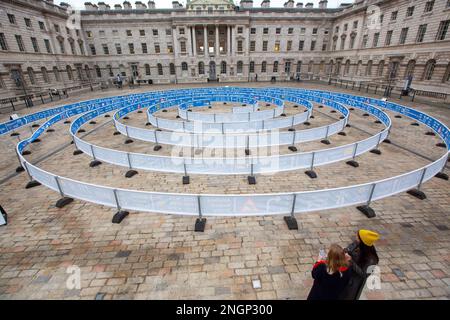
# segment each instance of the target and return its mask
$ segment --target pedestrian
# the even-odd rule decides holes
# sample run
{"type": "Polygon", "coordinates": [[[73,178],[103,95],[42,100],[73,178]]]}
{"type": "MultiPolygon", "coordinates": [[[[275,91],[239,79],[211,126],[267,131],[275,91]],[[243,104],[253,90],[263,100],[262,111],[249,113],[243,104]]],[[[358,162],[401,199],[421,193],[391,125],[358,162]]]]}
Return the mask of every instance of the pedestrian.
{"type": "Polygon", "coordinates": [[[117,84],[119,89],[123,88],[122,87],[122,79],[120,74],[117,74],[117,84]]]}
{"type": "Polygon", "coordinates": [[[351,262],[352,274],[349,282],[341,294],[341,298],[345,300],[358,300],[368,277],[371,273],[370,266],[374,266],[378,264],[379,260],[374,244],[380,238],[379,234],[373,231],[361,229],[362,230],[358,230],[356,240],[345,249],[346,253],[351,257],[351,262]]]}
{"type": "Polygon", "coordinates": [[[326,257],[322,249],[320,254],[318,260],[313,267],[312,275],[314,282],[307,299],[310,300],[337,300],[350,279],[352,269],[348,265],[348,260],[342,247],[336,244],[332,244],[326,257]]]}

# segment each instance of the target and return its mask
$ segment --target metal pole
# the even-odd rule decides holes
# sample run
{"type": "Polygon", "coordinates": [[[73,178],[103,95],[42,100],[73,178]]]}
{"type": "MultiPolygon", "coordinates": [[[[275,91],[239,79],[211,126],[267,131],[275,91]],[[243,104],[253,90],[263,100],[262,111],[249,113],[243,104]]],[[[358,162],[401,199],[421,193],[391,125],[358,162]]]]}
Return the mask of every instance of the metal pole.
{"type": "Polygon", "coordinates": [[[117,190],[115,189],[113,189],[114,196],[116,204],[118,211],[121,211],[121,209],[118,196],[117,194],[117,190]]]}
{"type": "Polygon", "coordinates": [[[127,153],[127,158],[129,166],[129,169],[132,169],[130,155],[127,151],[126,155],[127,153]]]}
{"type": "Polygon", "coordinates": [[[371,188],[368,201],[366,205],[369,206],[371,202],[373,195],[376,185],[376,183],[373,183],[372,186],[372,188],[371,188]]]}
{"type": "Polygon", "coordinates": [[[352,154],[352,159],[355,159],[358,145],[358,143],[355,143],[354,145],[353,156],[352,154]]]}
{"type": "Polygon", "coordinates": [[[422,184],[427,168],[428,167],[424,168],[420,179],[419,183],[417,187],[418,190],[420,190],[422,184]]]}
{"type": "Polygon", "coordinates": [[[329,138],[328,137],[329,131],[329,126],[326,127],[326,132],[325,139],[329,138]]]}
{"type": "Polygon", "coordinates": [[[185,163],[185,159],[183,164],[184,168],[184,175],[187,176],[187,168],[185,163]]]}
{"type": "Polygon", "coordinates": [[[154,132],[154,135],[155,143],[158,144],[157,133],[156,135],[156,130],[152,131],[154,132]]]}
{"type": "Polygon", "coordinates": [[[200,199],[200,195],[198,195],[197,198],[198,205],[199,217],[201,220],[202,216],[201,203],[200,199]]]}
{"type": "Polygon", "coordinates": [[[27,173],[31,182],[33,179],[29,171],[27,162],[26,161],[23,163],[27,173]]]}
{"type": "Polygon", "coordinates": [[[90,147],[92,155],[94,160],[96,160],[96,159],[93,146],[94,145],[90,144],[90,147]]]}
{"type": "Polygon", "coordinates": [[[312,172],[314,163],[315,156],[315,152],[313,152],[312,155],[311,165],[310,169],[312,172]]]}
{"type": "Polygon", "coordinates": [[[291,210],[291,216],[294,217],[295,206],[296,200],[296,195],[294,192],[293,202],[291,210]]]}
{"type": "Polygon", "coordinates": [[[59,178],[58,176],[55,176],[55,180],[60,194],[62,196],[60,197],[65,197],[64,192],[63,194],[62,188],[60,183],[59,178]]]}
{"type": "Polygon", "coordinates": [[[294,131],[293,136],[292,145],[296,144],[295,143],[296,137],[296,131],[294,131]]]}

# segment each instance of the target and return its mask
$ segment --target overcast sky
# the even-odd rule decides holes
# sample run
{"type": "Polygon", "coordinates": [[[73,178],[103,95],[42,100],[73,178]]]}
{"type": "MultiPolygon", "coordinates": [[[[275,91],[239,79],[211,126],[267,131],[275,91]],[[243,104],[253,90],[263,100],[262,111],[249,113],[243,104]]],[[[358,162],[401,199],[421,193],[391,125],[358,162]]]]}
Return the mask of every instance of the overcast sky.
{"type": "MultiPolygon", "coordinates": [[[[61,2],[66,2],[72,5],[72,7],[79,8],[84,8],[84,2],[90,2],[96,4],[100,1],[96,0],[54,0],[55,4],[59,4],[61,2]]],[[[157,8],[172,8],[172,0],[154,0],[157,8]]],[[[343,1],[339,0],[328,0],[328,8],[334,8],[343,3],[347,3],[354,2],[351,0],[343,1]]],[[[271,7],[282,7],[287,0],[271,0],[271,7]]],[[[103,2],[110,4],[112,8],[114,4],[122,4],[124,0],[103,0],[103,2]]],[[[314,3],[314,7],[318,7],[319,0],[294,0],[295,3],[300,2],[306,3],[310,2],[314,3]]],[[[253,0],[254,6],[259,7],[262,0],[253,0]]],[[[177,0],[185,6],[186,0],[177,0]]],[[[134,8],[135,0],[129,0],[134,8]]],[[[147,4],[149,0],[141,0],[141,2],[147,4]]],[[[235,4],[239,4],[240,0],[234,0],[235,4]]]]}

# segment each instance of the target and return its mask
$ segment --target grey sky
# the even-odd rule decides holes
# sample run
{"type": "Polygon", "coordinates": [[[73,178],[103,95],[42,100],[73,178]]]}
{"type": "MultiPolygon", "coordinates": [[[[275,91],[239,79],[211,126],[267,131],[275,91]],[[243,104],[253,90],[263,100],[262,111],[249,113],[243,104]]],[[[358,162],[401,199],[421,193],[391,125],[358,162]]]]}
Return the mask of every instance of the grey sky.
{"type": "MultiPolygon", "coordinates": [[[[66,2],[72,5],[72,7],[79,8],[84,8],[84,3],[89,2],[97,4],[100,1],[96,0],[56,0],[54,1],[57,5],[61,2],[66,2]]],[[[172,8],[172,0],[154,0],[157,8],[172,8]]],[[[343,3],[348,3],[353,1],[351,0],[345,1],[337,0],[328,0],[328,8],[334,8],[343,3]]],[[[271,7],[282,7],[287,0],[271,0],[271,7]]],[[[294,0],[296,4],[298,2],[303,2],[305,5],[308,1],[314,3],[314,7],[318,7],[319,0],[294,0]]],[[[122,4],[124,0],[102,0],[102,1],[111,5],[118,4],[122,4]]],[[[254,6],[259,7],[262,0],[254,0],[254,6]]],[[[186,2],[186,0],[178,0],[184,5],[186,2]]],[[[239,4],[240,0],[234,0],[235,4],[239,4]]],[[[135,0],[127,0],[132,3],[133,7],[135,0]]],[[[141,0],[141,2],[145,3],[149,2],[146,0],[141,0]]]]}

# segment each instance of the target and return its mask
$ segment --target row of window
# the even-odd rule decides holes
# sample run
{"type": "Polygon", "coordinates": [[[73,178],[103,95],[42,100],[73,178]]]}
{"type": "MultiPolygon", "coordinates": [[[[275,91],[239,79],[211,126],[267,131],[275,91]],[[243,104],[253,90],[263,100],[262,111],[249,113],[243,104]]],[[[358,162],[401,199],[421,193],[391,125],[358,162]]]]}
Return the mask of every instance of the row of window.
{"type": "MultiPolygon", "coordinates": [[[[0,50],[7,51],[5,50],[10,50],[4,33],[0,33],[0,50]]],[[[21,35],[15,35],[17,45],[20,52],[26,52],[26,47],[25,47],[23,39],[21,35]]],[[[41,50],[38,41],[36,37],[30,37],[31,44],[35,53],[41,53],[41,50]]],[[[53,53],[50,41],[49,39],[44,39],[45,52],[51,54],[53,53]]],[[[58,38],[58,42],[61,54],[65,54],[66,52],[65,44],[63,38],[58,38]]],[[[75,41],[69,41],[70,48],[73,55],[77,54],[75,46],[75,41]]],[[[84,55],[84,46],[83,41],[79,40],[78,43],[81,54],[84,55]]]]}
{"type": "MultiPolygon", "coordinates": [[[[8,20],[12,25],[18,25],[16,18],[14,14],[7,14],[8,20]]],[[[31,19],[26,17],[24,19],[25,26],[30,29],[33,28],[33,24],[31,19]]],[[[46,26],[44,21],[42,21],[38,20],[38,25],[40,30],[45,31],[47,31],[46,26]]],[[[58,24],[54,24],[53,27],[56,32],[59,33],[61,32],[61,28],[58,24]]],[[[65,27],[66,33],[66,34],[70,36],[71,34],[71,30],[67,27],[65,27]]],[[[80,37],[80,30],[76,29],[76,35],[80,37]]]]}
{"type": "MultiPolygon", "coordinates": [[[[125,34],[128,38],[129,37],[133,36],[133,31],[129,29],[127,29],[126,31],[125,29],[125,34]]],[[[119,37],[119,30],[113,29],[111,34],[115,37],[119,37]]],[[[86,31],[86,35],[89,39],[94,37],[93,31],[86,31]]],[[[165,34],[168,36],[172,35],[172,29],[168,28],[166,29],[165,30],[165,34]]],[[[106,31],[104,30],[99,30],[99,36],[102,37],[106,37],[106,31]]],[[[152,29],[152,33],[154,37],[159,35],[159,30],[157,29],[152,29]]],[[[144,29],[140,29],[139,32],[139,36],[146,36],[146,32],[144,29]]],[[[184,33],[184,28],[183,30],[183,35],[184,33]]]]}
{"type": "MultiPolygon", "coordinates": [[[[436,61],[433,59],[431,59],[426,62],[424,69],[420,78],[421,81],[427,80],[431,80],[433,78],[434,72],[436,65],[436,61]]],[[[413,76],[415,70],[416,64],[416,60],[410,60],[407,65],[403,76],[404,80],[410,76],[413,76]]],[[[393,78],[397,78],[398,74],[399,66],[399,62],[393,62],[389,68],[390,72],[389,77],[393,78]]],[[[384,59],[378,63],[378,69],[375,76],[383,76],[385,64],[384,59]]],[[[373,76],[372,71],[373,63],[370,59],[367,64],[364,74],[366,76],[373,76]]],[[[443,77],[442,82],[450,82],[450,62],[447,67],[443,77]]],[[[358,61],[356,65],[356,69],[351,73],[354,75],[361,75],[362,67],[362,61],[358,61]]],[[[350,60],[347,60],[344,65],[343,75],[346,76],[350,74],[350,67],[351,65],[350,60]]],[[[339,66],[335,71],[339,74],[339,66]]]]}
{"type": "MultiPolygon", "coordinates": [[[[448,31],[450,24],[450,20],[444,20],[446,21],[441,21],[436,34],[435,39],[437,41],[445,40],[447,36],[448,31]]],[[[418,28],[415,40],[416,43],[420,43],[424,41],[424,38],[427,30],[428,24],[420,24],[418,28]]],[[[401,28],[398,45],[405,44],[406,42],[409,31],[409,27],[401,28]]],[[[387,30],[384,46],[390,46],[392,43],[392,39],[394,30],[387,30]]],[[[373,35],[371,47],[375,48],[379,46],[380,33],[378,32],[373,35]]],[[[362,41],[362,48],[369,48],[369,36],[364,34],[362,41]]],[[[354,49],[356,34],[352,34],[350,37],[349,49],[354,49]]],[[[340,50],[344,50],[345,47],[346,35],[341,35],[340,50]]],[[[332,51],[336,50],[337,41],[336,37],[333,41],[332,51]]]]}

